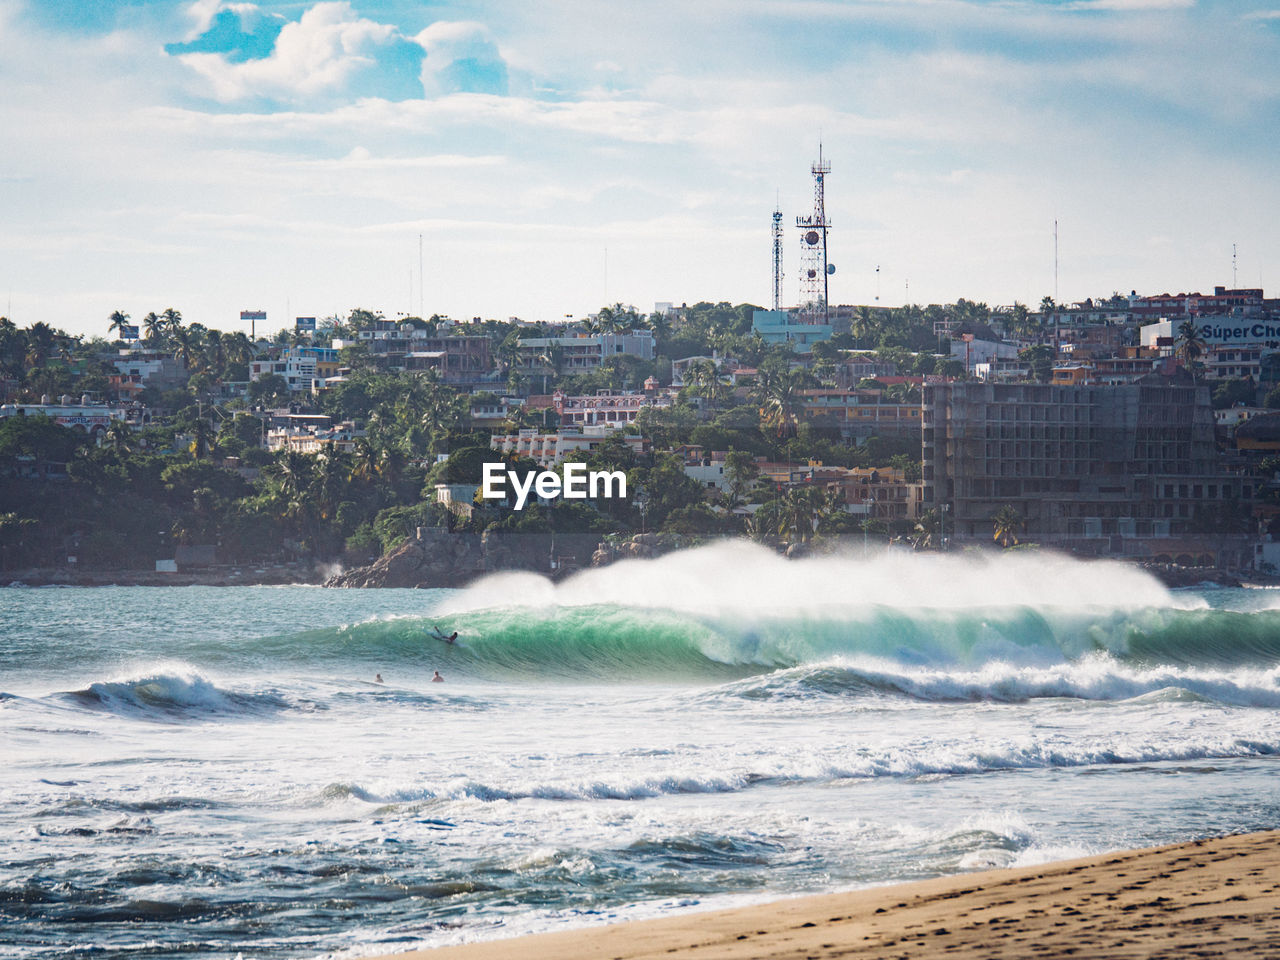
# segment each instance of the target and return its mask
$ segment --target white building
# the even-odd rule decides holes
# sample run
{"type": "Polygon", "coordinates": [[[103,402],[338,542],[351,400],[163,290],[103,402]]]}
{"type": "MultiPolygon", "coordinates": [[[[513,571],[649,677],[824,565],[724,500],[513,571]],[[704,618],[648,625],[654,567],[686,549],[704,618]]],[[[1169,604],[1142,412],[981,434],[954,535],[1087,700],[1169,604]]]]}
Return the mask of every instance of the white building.
{"type": "MultiPolygon", "coordinates": [[[[72,403],[70,397],[63,396],[57,404],[46,402],[48,398],[43,398],[41,404],[25,403],[5,404],[0,407],[0,419],[21,416],[47,416],[62,426],[79,430],[99,439],[113,421],[129,421],[129,411],[123,407],[111,407],[101,404],[90,404],[86,395],[79,404],[72,403]]],[[[137,422],[142,422],[140,414],[137,422]]]]}
{"type": "Polygon", "coordinates": [[[620,427],[634,422],[641,410],[647,407],[669,407],[673,403],[669,397],[658,397],[636,392],[616,393],[603,390],[594,395],[582,396],[567,396],[558,390],[553,396],[553,405],[562,425],[569,426],[603,425],[620,427]]]}
{"type": "MultiPolygon", "coordinates": [[[[532,429],[522,430],[516,435],[494,435],[491,439],[491,448],[504,454],[536,460],[542,467],[552,467],[574,454],[590,452],[616,433],[614,429],[607,426],[589,426],[578,430],[562,430],[552,433],[540,433],[532,429]]],[[[648,451],[648,440],[638,436],[617,434],[637,456],[648,451]]]]}
{"type": "Polygon", "coordinates": [[[250,380],[255,381],[272,374],[279,375],[285,379],[291,392],[311,391],[318,383],[337,374],[339,365],[337,350],[332,348],[309,346],[294,346],[283,349],[277,358],[264,357],[250,362],[250,380]]]}

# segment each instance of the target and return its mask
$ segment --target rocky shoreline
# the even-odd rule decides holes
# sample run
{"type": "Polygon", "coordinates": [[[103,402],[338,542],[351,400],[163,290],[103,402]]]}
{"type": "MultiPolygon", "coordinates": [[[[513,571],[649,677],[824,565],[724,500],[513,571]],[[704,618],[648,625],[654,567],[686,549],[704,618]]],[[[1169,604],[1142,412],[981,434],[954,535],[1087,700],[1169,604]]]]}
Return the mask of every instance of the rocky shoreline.
{"type": "Polygon", "coordinates": [[[107,570],[67,568],[31,568],[4,572],[0,577],[0,583],[12,587],[76,586],[80,587],[137,586],[159,587],[319,585],[324,582],[325,572],[309,564],[297,563],[281,565],[217,567],[171,573],[142,570],[107,570]]]}
{"type": "MultiPolygon", "coordinates": [[[[309,585],[336,588],[459,588],[494,572],[523,571],[559,579],[585,567],[601,567],[623,559],[648,559],[687,545],[681,540],[646,534],[604,539],[592,534],[543,534],[510,536],[451,532],[436,528],[419,528],[417,536],[369,564],[344,570],[331,563],[294,562],[278,564],[228,565],[165,573],[146,570],[105,570],[64,567],[23,569],[0,573],[0,586],[252,586],[309,585]]],[[[1280,579],[1251,574],[1246,577],[1221,569],[1137,562],[1137,566],[1172,589],[1202,587],[1280,587],[1280,579]]],[[[785,550],[785,556],[798,558],[810,554],[809,550],[785,550]]]]}

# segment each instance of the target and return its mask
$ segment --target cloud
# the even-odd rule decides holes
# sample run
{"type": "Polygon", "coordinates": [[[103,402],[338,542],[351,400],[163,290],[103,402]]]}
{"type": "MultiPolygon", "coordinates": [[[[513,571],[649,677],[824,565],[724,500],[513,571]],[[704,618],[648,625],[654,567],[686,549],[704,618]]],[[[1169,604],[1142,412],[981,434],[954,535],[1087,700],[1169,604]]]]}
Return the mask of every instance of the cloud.
{"type": "Polygon", "coordinates": [[[231,63],[269,57],[286,22],[279,14],[266,14],[252,4],[224,5],[203,3],[195,5],[192,12],[202,23],[198,30],[186,42],[166,45],[165,51],[174,57],[190,53],[220,53],[231,63]]]}
{"type": "Polygon", "coordinates": [[[229,5],[213,13],[206,31],[185,44],[171,45],[167,50],[207,81],[207,93],[222,103],[256,101],[264,103],[309,104],[340,102],[371,96],[395,100],[419,97],[418,72],[423,52],[417,44],[401,35],[395,26],[359,17],[346,0],[314,4],[297,22],[279,23],[274,16],[264,15],[254,6],[245,4],[229,5]]]}
{"type": "Polygon", "coordinates": [[[454,93],[481,93],[504,95],[508,93],[508,74],[507,65],[488,29],[482,23],[438,21],[420,32],[415,39],[427,52],[422,68],[422,83],[425,94],[430,97],[454,93]]]}
{"type": "Polygon", "coordinates": [[[1184,9],[1189,9],[1195,6],[1197,0],[1077,0],[1066,5],[1066,9],[1079,10],[1099,10],[1123,12],[1139,12],[1184,9]]]}

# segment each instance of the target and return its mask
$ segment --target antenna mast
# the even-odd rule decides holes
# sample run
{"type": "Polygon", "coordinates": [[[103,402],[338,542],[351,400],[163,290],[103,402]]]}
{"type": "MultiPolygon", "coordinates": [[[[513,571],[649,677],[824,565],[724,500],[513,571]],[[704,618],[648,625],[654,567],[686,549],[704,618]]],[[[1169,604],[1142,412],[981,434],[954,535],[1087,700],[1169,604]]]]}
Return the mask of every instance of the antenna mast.
{"type": "Polygon", "coordinates": [[[827,323],[829,318],[828,299],[828,275],[835,270],[828,262],[827,249],[828,232],[831,227],[825,216],[824,181],[831,168],[822,158],[822,149],[820,143],[819,160],[810,167],[814,181],[814,208],[811,217],[796,217],[796,225],[801,231],[802,266],[801,271],[801,312],[806,323],[827,323]]]}
{"type": "Polygon", "coordinates": [[[774,312],[782,310],[783,250],[783,241],[784,233],[782,223],[782,211],[776,208],[772,215],[773,267],[773,285],[772,308],[774,312]]]}
{"type": "Polygon", "coordinates": [[[1057,304],[1059,295],[1059,271],[1058,248],[1058,222],[1055,218],[1054,225],[1054,303],[1057,304]]]}

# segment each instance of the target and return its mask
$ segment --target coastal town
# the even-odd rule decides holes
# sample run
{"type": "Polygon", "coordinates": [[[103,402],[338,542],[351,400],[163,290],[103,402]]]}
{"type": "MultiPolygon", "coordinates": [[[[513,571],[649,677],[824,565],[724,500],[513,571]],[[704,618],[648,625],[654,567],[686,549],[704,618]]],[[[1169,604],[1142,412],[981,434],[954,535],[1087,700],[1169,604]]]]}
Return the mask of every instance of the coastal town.
{"type": "Polygon", "coordinates": [[[330,318],[298,317],[271,335],[266,311],[244,310],[235,333],[184,319],[176,308],[135,320],[121,310],[104,319],[107,337],[72,337],[38,322],[24,329],[0,319],[0,561],[10,579],[149,577],[315,580],[327,569],[360,567],[412,544],[440,561],[397,576],[393,586],[454,584],[507,563],[551,573],[727,536],[747,537],[795,554],[836,546],[860,550],[1043,549],[1181,569],[1261,578],[1280,570],[1280,302],[1256,288],[1214,286],[1210,292],[1112,294],[1083,302],[996,306],[966,300],[926,306],[827,305],[823,286],[799,307],[665,302],[643,311],[621,302],[561,323],[384,315],[361,308],[330,318]],[[500,461],[518,470],[564,471],[566,463],[625,473],[630,494],[623,500],[532,498],[526,509],[479,496],[483,463],[500,461]],[[539,545],[520,552],[513,534],[539,545]]]}

